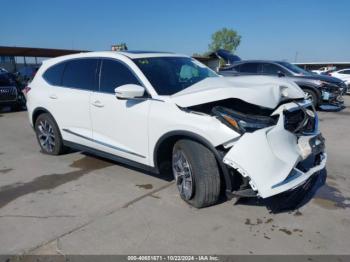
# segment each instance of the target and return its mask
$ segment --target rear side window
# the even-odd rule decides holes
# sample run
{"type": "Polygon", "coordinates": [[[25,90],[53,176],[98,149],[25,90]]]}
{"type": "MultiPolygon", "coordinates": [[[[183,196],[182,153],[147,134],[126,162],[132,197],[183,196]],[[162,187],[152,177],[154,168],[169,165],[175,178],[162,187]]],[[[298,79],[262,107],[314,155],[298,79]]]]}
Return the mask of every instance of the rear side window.
{"type": "Polygon", "coordinates": [[[53,66],[46,70],[46,71],[43,75],[43,77],[49,84],[54,85],[61,85],[62,76],[65,65],[65,63],[60,63],[53,66]]]}
{"type": "Polygon", "coordinates": [[[342,71],[338,72],[341,74],[350,74],[350,70],[344,70],[342,71]]]}
{"type": "Polygon", "coordinates": [[[130,70],[129,68],[122,63],[115,60],[103,59],[102,62],[101,69],[100,88],[100,92],[109,93],[115,93],[114,90],[117,87],[127,84],[136,84],[140,85],[139,81],[135,76],[130,70]]]}
{"type": "Polygon", "coordinates": [[[258,63],[244,63],[246,64],[241,64],[239,68],[239,71],[243,73],[256,73],[254,74],[258,73],[258,63]]]}
{"type": "Polygon", "coordinates": [[[98,63],[98,59],[77,59],[75,60],[68,61],[67,60],[62,79],[62,86],[86,90],[94,90],[97,82],[96,73],[98,63]]]}

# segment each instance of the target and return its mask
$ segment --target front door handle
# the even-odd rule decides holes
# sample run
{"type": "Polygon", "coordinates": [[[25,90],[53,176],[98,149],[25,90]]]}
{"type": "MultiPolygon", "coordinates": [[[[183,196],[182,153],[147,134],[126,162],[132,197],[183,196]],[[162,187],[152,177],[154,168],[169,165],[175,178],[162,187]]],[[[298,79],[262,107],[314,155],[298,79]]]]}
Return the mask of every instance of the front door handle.
{"type": "Polygon", "coordinates": [[[100,103],[102,102],[98,100],[95,100],[92,104],[93,106],[101,108],[102,107],[104,107],[104,104],[100,103]]]}
{"type": "Polygon", "coordinates": [[[58,98],[57,95],[53,94],[52,94],[48,97],[51,99],[57,99],[58,98]]]}

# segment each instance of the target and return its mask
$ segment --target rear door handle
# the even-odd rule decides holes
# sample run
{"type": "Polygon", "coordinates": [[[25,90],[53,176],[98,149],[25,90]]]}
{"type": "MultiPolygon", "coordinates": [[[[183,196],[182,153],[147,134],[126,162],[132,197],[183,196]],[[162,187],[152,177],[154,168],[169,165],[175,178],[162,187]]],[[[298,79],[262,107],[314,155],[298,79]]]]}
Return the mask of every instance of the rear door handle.
{"type": "Polygon", "coordinates": [[[57,95],[53,94],[52,94],[48,97],[51,99],[57,99],[58,98],[57,95]]]}
{"type": "Polygon", "coordinates": [[[94,100],[96,101],[92,102],[92,105],[96,107],[100,107],[98,108],[104,107],[104,104],[100,103],[102,102],[98,100],[94,100]]]}

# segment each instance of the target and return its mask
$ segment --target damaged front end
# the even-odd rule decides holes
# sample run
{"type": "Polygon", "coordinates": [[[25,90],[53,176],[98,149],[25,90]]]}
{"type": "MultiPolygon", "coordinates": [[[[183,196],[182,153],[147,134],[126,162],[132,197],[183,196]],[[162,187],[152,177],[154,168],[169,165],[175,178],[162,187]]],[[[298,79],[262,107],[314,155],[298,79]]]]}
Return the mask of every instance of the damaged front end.
{"type": "Polygon", "coordinates": [[[330,84],[329,83],[321,85],[321,96],[322,102],[320,106],[321,109],[326,110],[339,110],[344,108],[344,100],[343,95],[346,94],[347,88],[346,84],[344,83],[343,83],[339,86],[334,84],[330,84]]]}
{"type": "Polygon", "coordinates": [[[240,138],[232,143],[230,148],[223,158],[223,162],[242,176],[244,181],[248,181],[249,187],[242,188],[238,191],[233,193],[238,195],[243,192],[242,196],[248,193],[249,197],[255,195],[263,198],[267,198],[271,196],[297,188],[307,181],[311,176],[324,168],[327,156],[324,152],[324,139],[318,129],[318,117],[312,105],[308,100],[288,102],[281,105],[269,115],[261,116],[255,116],[239,113],[234,110],[226,108],[218,107],[213,107],[213,113],[225,124],[241,134],[240,138]]]}
{"type": "Polygon", "coordinates": [[[268,77],[246,77],[207,79],[171,97],[178,107],[189,112],[205,114],[214,117],[234,132],[231,139],[215,146],[222,158],[221,164],[225,180],[227,196],[257,196],[265,198],[292,190],[306,183],[312,176],[325,167],[326,157],[324,150],[324,140],[318,129],[318,117],[311,101],[305,99],[304,92],[294,83],[283,79],[268,77]]]}
{"type": "Polygon", "coordinates": [[[229,99],[191,107],[191,110],[209,114],[215,117],[225,125],[237,132],[240,136],[222,145],[223,162],[228,168],[232,176],[240,174],[241,178],[239,187],[233,186],[232,196],[251,197],[257,196],[266,198],[292,190],[304,184],[314,175],[325,167],[327,155],[324,151],[325,147],[324,140],[318,128],[318,117],[310,101],[302,99],[284,102],[274,109],[266,108],[250,104],[238,99],[229,99]]]}

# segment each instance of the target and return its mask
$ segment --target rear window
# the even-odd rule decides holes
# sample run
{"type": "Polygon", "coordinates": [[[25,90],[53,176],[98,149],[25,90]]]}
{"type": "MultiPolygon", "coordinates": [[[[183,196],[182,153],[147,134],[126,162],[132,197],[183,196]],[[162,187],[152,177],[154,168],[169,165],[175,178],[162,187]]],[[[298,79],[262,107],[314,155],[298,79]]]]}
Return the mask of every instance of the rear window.
{"type": "Polygon", "coordinates": [[[93,90],[96,88],[97,80],[96,76],[97,76],[96,72],[98,63],[98,59],[92,59],[79,59],[67,61],[63,74],[62,81],[62,86],[86,90],[93,90]]]}
{"type": "Polygon", "coordinates": [[[53,66],[46,70],[47,71],[43,74],[43,78],[50,84],[53,85],[57,85],[57,86],[61,85],[62,76],[65,65],[65,63],[61,63],[53,66]]]}

